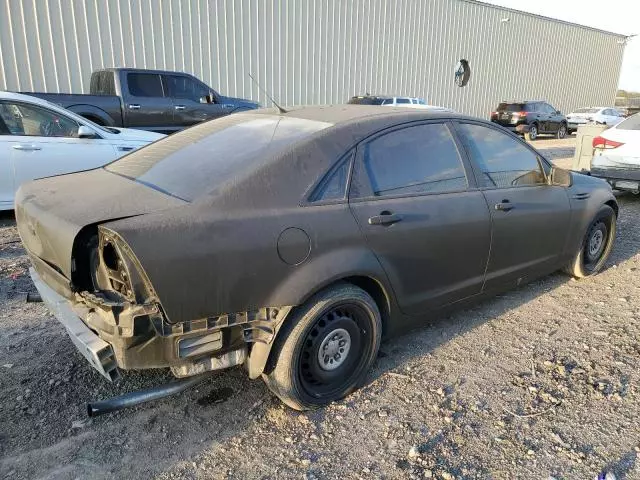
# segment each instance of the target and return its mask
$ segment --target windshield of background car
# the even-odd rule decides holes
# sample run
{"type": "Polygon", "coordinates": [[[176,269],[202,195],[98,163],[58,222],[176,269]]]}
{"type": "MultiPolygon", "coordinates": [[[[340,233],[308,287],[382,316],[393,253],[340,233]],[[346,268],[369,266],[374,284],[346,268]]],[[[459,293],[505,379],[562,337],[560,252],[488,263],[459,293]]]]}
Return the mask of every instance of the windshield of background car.
{"type": "Polygon", "coordinates": [[[190,201],[249,171],[253,171],[263,165],[270,155],[304,139],[333,124],[290,117],[256,114],[236,114],[195,126],[144,147],[106,166],[107,170],[134,180],[168,194],[190,201]]]}
{"type": "Polygon", "coordinates": [[[353,97],[349,100],[348,104],[370,105],[380,105],[384,102],[385,98],[375,97],[353,97]]]}
{"type": "Polygon", "coordinates": [[[497,111],[506,112],[513,112],[528,111],[531,109],[527,109],[525,104],[521,103],[500,103],[497,109],[497,111]]]}
{"type": "Polygon", "coordinates": [[[619,130],[640,130],[640,114],[635,114],[618,124],[615,128],[619,130]]]}
{"type": "Polygon", "coordinates": [[[599,111],[599,109],[595,108],[583,108],[575,110],[575,113],[598,113],[599,111]]]}

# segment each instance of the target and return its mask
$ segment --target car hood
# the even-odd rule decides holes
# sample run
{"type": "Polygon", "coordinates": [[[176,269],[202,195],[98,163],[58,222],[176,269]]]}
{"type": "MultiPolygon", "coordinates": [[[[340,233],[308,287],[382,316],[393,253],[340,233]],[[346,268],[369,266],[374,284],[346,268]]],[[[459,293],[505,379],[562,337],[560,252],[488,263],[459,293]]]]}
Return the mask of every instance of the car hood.
{"type": "Polygon", "coordinates": [[[225,96],[220,96],[220,102],[224,104],[232,105],[237,108],[248,109],[256,109],[261,108],[261,105],[257,102],[241,98],[225,96]]]}
{"type": "Polygon", "coordinates": [[[184,205],[186,202],[100,168],[83,172],[46,178],[23,184],[16,194],[15,209],[18,231],[25,247],[30,254],[38,257],[52,266],[66,277],[71,278],[72,252],[75,238],[83,227],[112,220],[136,216],[184,205]]]}
{"type": "Polygon", "coordinates": [[[118,131],[120,133],[113,133],[110,135],[110,139],[122,141],[136,141],[149,143],[160,139],[166,137],[166,135],[154,132],[142,130],[125,128],[121,128],[109,127],[118,131]]]}

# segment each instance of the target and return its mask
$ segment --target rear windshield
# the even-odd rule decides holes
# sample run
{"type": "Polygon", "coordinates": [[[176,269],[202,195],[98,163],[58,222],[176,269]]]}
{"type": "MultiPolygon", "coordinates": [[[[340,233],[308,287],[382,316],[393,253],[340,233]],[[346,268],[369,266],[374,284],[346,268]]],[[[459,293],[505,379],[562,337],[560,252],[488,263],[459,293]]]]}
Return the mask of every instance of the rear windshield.
{"type": "Polygon", "coordinates": [[[632,116],[619,123],[615,128],[619,130],[640,130],[640,113],[632,116]]]}
{"type": "Polygon", "coordinates": [[[595,108],[583,108],[575,110],[575,113],[595,113],[599,112],[599,109],[595,108]]]}
{"type": "Polygon", "coordinates": [[[527,105],[523,103],[500,103],[497,109],[497,111],[506,112],[511,112],[530,111],[531,109],[526,107],[528,106],[527,105]]]}
{"type": "Polygon", "coordinates": [[[290,117],[246,113],[231,115],[195,126],[144,147],[106,166],[106,170],[132,179],[168,194],[189,201],[215,189],[230,180],[241,176],[262,166],[269,155],[285,148],[333,124],[290,117]]]}
{"type": "Polygon", "coordinates": [[[378,97],[353,97],[349,100],[348,104],[371,105],[382,105],[382,104],[386,98],[378,97]]]}

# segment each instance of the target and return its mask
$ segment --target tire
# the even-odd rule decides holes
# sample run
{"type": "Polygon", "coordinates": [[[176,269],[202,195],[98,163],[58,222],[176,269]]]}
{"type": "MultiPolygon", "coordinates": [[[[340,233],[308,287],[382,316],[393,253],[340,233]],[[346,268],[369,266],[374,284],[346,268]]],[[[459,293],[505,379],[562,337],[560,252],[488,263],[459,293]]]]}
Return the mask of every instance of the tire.
{"type": "Polygon", "coordinates": [[[536,140],[539,134],[538,128],[537,124],[534,124],[530,125],[529,130],[527,134],[527,140],[531,141],[536,140]]]}
{"type": "Polygon", "coordinates": [[[263,374],[263,379],[270,390],[291,408],[301,411],[321,407],[346,396],[361,385],[377,356],[381,337],[381,316],[375,301],[363,290],[350,284],[341,283],[328,288],[315,295],[294,312],[293,316],[280,331],[273,352],[275,364],[270,373],[263,374]],[[320,350],[328,351],[327,355],[319,355],[320,350]]]}
{"type": "Polygon", "coordinates": [[[608,258],[612,250],[616,234],[616,215],[613,209],[607,205],[603,205],[590,223],[581,243],[580,249],[576,253],[573,260],[565,269],[566,272],[576,278],[582,278],[596,274],[602,269],[608,258]]]}
{"type": "Polygon", "coordinates": [[[560,139],[564,139],[566,137],[567,133],[567,128],[566,124],[562,123],[561,124],[556,134],[556,138],[560,139]]]}

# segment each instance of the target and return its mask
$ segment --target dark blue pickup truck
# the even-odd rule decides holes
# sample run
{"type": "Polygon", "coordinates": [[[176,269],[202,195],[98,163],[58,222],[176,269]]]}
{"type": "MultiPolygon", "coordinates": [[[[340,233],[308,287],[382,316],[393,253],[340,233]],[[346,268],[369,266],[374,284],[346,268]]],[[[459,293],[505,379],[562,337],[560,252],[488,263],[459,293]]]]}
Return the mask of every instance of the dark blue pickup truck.
{"type": "Polygon", "coordinates": [[[58,104],[103,126],[123,127],[149,130],[164,133],[171,133],[197,123],[241,111],[259,108],[259,104],[249,100],[223,96],[193,76],[185,73],[142,69],[112,68],[92,72],[90,86],[90,94],[60,94],[33,92],[21,92],[58,104]]]}

